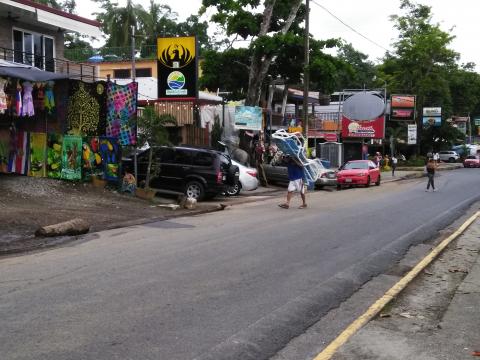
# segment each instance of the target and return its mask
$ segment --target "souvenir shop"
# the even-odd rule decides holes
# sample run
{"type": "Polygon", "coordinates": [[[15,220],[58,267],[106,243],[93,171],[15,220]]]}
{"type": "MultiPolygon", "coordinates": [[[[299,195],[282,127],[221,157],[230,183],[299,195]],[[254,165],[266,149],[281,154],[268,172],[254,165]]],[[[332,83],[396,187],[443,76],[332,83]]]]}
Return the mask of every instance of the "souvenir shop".
{"type": "Polygon", "coordinates": [[[59,74],[45,72],[30,68],[15,68],[13,72],[0,65],[0,172],[36,177],[44,177],[80,181],[90,181],[93,177],[111,181],[118,181],[121,177],[121,150],[123,146],[136,145],[137,84],[118,85],[112,82],[99,81],[89,82],[66,78],[59,74]]]}

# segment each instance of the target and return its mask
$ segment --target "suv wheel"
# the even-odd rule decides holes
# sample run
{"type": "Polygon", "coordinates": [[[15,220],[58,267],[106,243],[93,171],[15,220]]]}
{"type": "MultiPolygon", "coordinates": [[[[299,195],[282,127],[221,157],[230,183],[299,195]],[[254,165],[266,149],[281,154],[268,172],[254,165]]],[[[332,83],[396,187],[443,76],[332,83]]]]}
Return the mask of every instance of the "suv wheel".
{"type": "Polygon", "coordinates": [[[187,198],[190,197],[195,199],[199,201],[203,200],[205,196],[205,192],[204,187],[200,182],[196,181],[191,181],[186,185],[185,192],[187,198]]]}
{"type": "Polygon", "coordinates": [[[449,159],[450,164],[451,163],[455,162],[455,158],[451,157],[449,159]]]}
{"type": "Polygon", "coordinates": [[[230,186],[228,187],[226,192],[228,196],[235,196],[239,195],[239,194],[241,190],[241,185],[239,181],[238,183],[233,186],[230,186]]]}

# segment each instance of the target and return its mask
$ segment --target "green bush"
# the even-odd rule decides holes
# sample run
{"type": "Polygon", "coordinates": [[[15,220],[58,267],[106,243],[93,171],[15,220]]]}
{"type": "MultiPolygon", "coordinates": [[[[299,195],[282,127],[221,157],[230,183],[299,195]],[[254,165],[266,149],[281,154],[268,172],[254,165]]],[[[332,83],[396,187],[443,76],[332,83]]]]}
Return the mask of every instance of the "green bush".
{"type": "Polygon", "coordinates": [[[424,156],[415,156],[415,155],[406,160],[407,161],[403,161],[398,165],[403,166],[409,166],[414,167],[423,166],[425,165],[426,157],[424,156]]]}

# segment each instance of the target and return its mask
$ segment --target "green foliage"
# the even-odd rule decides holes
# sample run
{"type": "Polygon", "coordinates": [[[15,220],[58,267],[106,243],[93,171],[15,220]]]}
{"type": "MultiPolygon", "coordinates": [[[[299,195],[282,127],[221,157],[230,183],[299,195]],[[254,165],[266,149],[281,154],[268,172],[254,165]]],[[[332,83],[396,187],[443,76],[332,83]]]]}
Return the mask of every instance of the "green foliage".
{"type": "Polygon", "coordinates": [[[422,153],[426,153],[433,150],[433,151],[448,150],[454,145],[463,143],[465,140],[465,134],[464,134],[456,128],[452,126],[447,122],[443,122],[440,127],[431,126],[427,129],[423,129],[422,133],[421,138],[422,153]]]}
{"type": "Polygon", "coordinates": [[[143,110],[143,114],[137,118],[139,144],[145,144],[147,141],[150,146],[170,145],[168,134],[167,126],[176,126],[177,124],[175,117],[173,115],[167,114],[158,115],[154,107],[148,106],[143,110]]]}
{"type": "Polygon", "coordinates": [[[218,150],[222,150],[223,146],[219,144],[219,140],[220,142],[222,140],[223,128],[221,125],[220,119],[218,115],[215,115],[214,120],[214,122],[211,133],[211,144],[213,148],[218,150]]]}

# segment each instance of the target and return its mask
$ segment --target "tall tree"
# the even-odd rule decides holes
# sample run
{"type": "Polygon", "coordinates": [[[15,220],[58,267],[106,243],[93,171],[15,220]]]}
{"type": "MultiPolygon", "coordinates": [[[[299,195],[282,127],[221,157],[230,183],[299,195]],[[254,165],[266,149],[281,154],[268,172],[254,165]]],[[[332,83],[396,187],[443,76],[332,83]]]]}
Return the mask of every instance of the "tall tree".
{"type": "Polygon", "coordinates": [[[249,72],[248,87],[245,104],[250,105],[255,105],[259,103],[262,85],[274,58],[278,53],[279,46],[284,40],[292,25],[295,21],[300,22],[305,12],[299,12],[302,4],[302,0],[241,0],[237,1],[225,0],[203,0],[203,12],[209,7],[215,7],[216,13],[210,19],[224,28],[227,36],[233,36],[251,40],[250,48],[252,52],[249,64],[249,72]]]}

